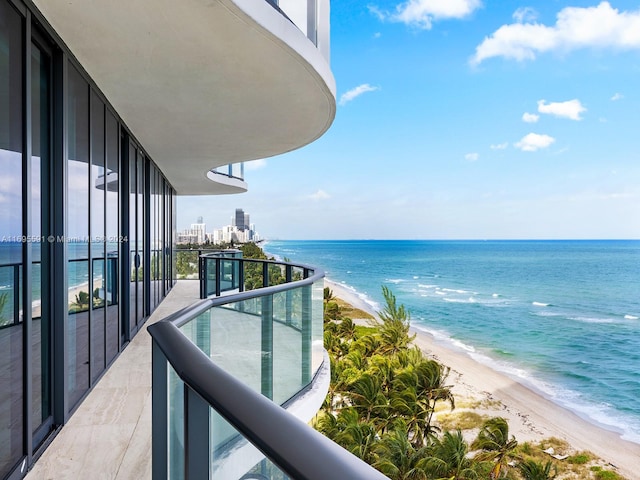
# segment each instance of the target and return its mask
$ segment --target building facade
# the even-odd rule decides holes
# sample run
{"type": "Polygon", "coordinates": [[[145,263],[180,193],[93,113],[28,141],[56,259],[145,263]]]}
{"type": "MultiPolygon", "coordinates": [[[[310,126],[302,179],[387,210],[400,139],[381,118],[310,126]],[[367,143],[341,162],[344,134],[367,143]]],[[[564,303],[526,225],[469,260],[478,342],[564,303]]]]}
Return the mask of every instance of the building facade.
{"type": "Polygon", "coordinates": [[[211,173],[222,165],[275,155],[308,144],[327,130],[335,114],[335,86],[328,65],[328,1],[301,2],[289,19],[274,1],[232,0],[169,2],[99,2],[80,4],[57,0],[0,0],[0,478],[21,478],[174,285],[175,207],[176,195],[241,193],[248,188],[243,178],[211,173]]]}

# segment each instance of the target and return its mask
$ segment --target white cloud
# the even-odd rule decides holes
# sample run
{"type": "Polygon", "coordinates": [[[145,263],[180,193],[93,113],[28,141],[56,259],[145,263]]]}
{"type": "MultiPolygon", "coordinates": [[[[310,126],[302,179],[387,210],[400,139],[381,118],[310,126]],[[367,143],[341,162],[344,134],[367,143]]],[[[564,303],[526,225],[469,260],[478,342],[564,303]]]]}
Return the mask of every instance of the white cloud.
{"type": "Polygon", "coordinates": [[[476,152],[472,152],[474,153],[468,153],[465,155],[465,159],[469,161],[477,161],[479,157],[479,154],[476,152]]]}
{"type": "Polygon", "coordinates": [[[623,99],[624,97],[625,96],[620,93],[616,93],[611,97],[611,101],[617,101],[623,99]]]}
{"type": "Polygon", "coordinates": [[[577,121],[582,120],[581,114],[587,110],[578,99],[575,99],[563,102],[556,102],[546,103],[546,100],[538,100],[538,111],[542,113],[554,115],[559,117],[566,118],[577,121]]]}
{"type": "Polygon", "coordinates": [[[490,145],[490,148],[493,150],[506,150],[504,149],[508,148],[508,142],[503,142],[505,143],[498,144],[494,144],[490,145]]]}
{"type": "Polygon", "coordinates": [[[409,0],[396,6],[395,11],[391,12],[383,11],[374,6],[369,6],[369,10],[381,20],[386,21],[398,22],[424,29],[431,29],[433,21],[448,19],[460,19],[470,15],[473,11],[482,6],[481,0],[409,0]]]}
{"type": "Polygon", "coordinates": [[[341,96],[339,101],[339,105],[343,106],[347,103],[353,100],[357,97],[365,93],[379,90],[379,87],[374,87],[368,84],[362,84],[346,92],[341,96]]]}
{"type": "Polygon", "coordinates": [[[373,37],[376,39],[380,38],[382,36],[381,32],[377,32],[375,33],[374,33],[373,37]]]}
{"type": "Polygon", "coordinates": [[[513,14],[513,18],[516,22],[521,23],[527,22],[528,23],[534,22],[538,17],[538,12],[534,8],[530,7],[519,7],[513,14]]]}
{"type": "Polygon", "coordinates": [[[529,123],[536,123],[539,119],[539,115],[526,112],[525,112],[522,117],[522,121],[529,123]]]}
{"type": "Polygon", "coordinates": [[[500,57],[522,61],[535,59],[538,54],[553,51],[568,51],[584,48],[608,48],[621,50],[640,49],[640,11],[620,11],[611,7],[609,2],[604,1],[595,7],[565,7],[557,15],[556,25],[548,26],[537,23],[517,23],[502,26],[476,47],[476,51],[470,62],[474,66],[489,58],[500,57]]]}
{"type": "Polygon", "coordinates": [[[554,138],[548,135],[544,134],[529,133],[518,142],[514,144],[515,147],[523,151],[533,152],[543,148],[547,148],[548,147],[555,142],[554,138]]]}
{"type": "Polygon", "coordinates": [[[267,162],[266,159],[260,159],[252,161],[246,162],[245,161],[244,167],[245,171],[250,171],[257,170],[263,168],[267,166],[267,162]]]}
{"type": "Polygon", "coordinates": [[[328,199],[332,197],[328,194],[328,193],[321,189],[318,190],[318,191],[310,195],[309,194],[309,198],[315,201],[318,201],[328,199]]]}

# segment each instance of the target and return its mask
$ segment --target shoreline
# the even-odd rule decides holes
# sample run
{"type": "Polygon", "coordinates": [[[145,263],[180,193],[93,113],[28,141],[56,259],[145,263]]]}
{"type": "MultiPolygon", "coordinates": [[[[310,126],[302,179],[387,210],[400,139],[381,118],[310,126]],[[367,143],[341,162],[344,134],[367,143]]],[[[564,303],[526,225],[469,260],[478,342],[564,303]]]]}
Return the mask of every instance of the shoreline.
{"type": "MultiPolygon", "coordinates": [[[[474,409],[477,413],[504,417],[509,423],[510,435],[514,435],[518,442],[538,442],[553,437],[565,440],[576,452],[587,450],[598,456],[614,470],[629,479],[640,479],[637,468],[640,461],[640,444],[622,439],[620,434],[592,423],[547,398],[503,373],[475,360],[466,353],[452,349],[425,331],[411,326],[411,332],[417,335],[414,342],[424,353],[451,368],[449,376],[457,403],[462,400],[482,402],[488,400],[493,406],[488,408],[474,409]]],[[[331,289],[335,296],[377,317],[375,309],[354,291],[345,285],[325,278],[325,285],[331,289]]]]}

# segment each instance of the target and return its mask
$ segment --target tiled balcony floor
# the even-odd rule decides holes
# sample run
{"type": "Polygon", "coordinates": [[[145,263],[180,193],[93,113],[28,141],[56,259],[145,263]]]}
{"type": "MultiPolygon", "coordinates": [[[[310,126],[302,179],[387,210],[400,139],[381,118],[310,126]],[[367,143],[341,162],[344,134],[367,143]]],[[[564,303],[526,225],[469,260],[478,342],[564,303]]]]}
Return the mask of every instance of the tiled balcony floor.
{"type": "Polygon", "coordinates": [[[30,480],[67,479],[151,479],[151,339],[146,330],[147,326],[197,301],[199,297],[199,285],[197,281],[184,280],[178,282],[148,320],[142,329],[125,349],[86,398],[26,477],[30,480]]]}

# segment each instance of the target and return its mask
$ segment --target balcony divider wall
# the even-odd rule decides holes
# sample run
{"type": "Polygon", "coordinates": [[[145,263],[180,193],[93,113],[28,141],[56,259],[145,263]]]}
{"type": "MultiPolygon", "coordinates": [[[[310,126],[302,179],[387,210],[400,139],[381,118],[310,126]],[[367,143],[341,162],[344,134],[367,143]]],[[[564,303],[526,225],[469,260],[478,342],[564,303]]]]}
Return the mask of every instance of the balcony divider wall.
{"type": "Polygon", "coordinates": [[[0,229],[0,479],[22,478],[30,467],[174,284],[175,191],[100,91],[39,12],[20,0],[0,0],[0,229]]]}

